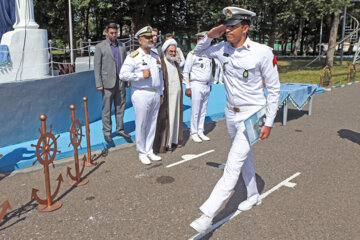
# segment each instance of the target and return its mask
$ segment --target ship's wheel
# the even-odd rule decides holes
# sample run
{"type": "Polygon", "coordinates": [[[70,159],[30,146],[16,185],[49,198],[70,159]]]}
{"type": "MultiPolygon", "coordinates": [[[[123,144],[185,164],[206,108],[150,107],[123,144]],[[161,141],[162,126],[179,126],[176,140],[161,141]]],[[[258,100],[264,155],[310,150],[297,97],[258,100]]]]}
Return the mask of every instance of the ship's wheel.
{"type": "Polygon", "coordinates": [[[76,119],[72,124],[70,130],[70,137],[71,143],[74,147],[78,147],[81,143],[82,138],[84,135],[82,133],[82,128],[80,122],[76,119]]]}
{"type": "Polygon", "coordinates": [[[53,164],[53,160],[54,160],[57,153],[61,153],[57,149],[57,140],[60,136],[60,135],[56,137],[52,134],[50,129],[50,132],[46,132],[40,136],[36,145],[31,145],[36,148],[36,152],[37,160],[32,164],[34,165],[36,161],[38,161],[43,165],[53,164]]]}

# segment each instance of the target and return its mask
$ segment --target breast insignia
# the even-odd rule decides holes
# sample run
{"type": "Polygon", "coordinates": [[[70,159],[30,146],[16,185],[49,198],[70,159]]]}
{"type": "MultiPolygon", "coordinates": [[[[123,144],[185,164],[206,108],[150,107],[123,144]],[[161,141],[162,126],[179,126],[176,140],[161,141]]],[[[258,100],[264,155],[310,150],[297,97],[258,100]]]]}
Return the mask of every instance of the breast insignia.
{"type": "Polygon", "coordinates": [[[223,72],[227,71],[226,70],[225,64],[227,64],[227,62],[225,62],[222,67],[223,72]]]}
{"type": "Polygon", "coordinates": [[[248,70],[245,70],[243,73],[243,77],[246,78],[248,78],[249,74],[248,70]]]}

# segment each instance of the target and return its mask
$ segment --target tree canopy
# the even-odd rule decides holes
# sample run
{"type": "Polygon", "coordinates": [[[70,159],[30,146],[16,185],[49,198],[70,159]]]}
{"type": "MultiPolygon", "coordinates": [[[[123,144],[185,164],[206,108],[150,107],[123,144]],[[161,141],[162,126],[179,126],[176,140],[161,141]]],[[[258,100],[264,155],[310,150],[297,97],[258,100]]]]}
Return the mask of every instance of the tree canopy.
{"type": "MultiPolygon", "coordinates": [[[[276,50],[295,55],[307,53],[309,49],[316,49],[319,42],[321,21],[323,25],[323,43],[330,42],[332,33],[332,38],[335,42],[339,40],[338,30],[333,28],[335,23],[340,30],[342,23],[341,19],[345,5],[351,15],[360,20],[360,3],[356,3],[349,0],[235,0],[221,0],[217,1],[203,0],[71,0],[72,6],[74,33],[75,40],[100,40],[104,38],[103,33],[105,26],[110,22],[114,22],[120,25],[121,38],[136,32],[141,27],[148,24],[159,29],[164,34],[168,32],[175,34],[182,44],[190,48],[191,40],[197,32],[208,30],[225,20],[221,10],[227,6],[237,6],[254,11],[257,15],[251,27],[251,37],[258,42],[265,43],[271,47],[277,46],[276,50]]],[[[49,39],[56,40],[56,44],[69,43],[68,31],[69,27],[68,18],[68,0],[34,0],[35,12],[35,18],[40,27],[49,30],[49,39]]]]}

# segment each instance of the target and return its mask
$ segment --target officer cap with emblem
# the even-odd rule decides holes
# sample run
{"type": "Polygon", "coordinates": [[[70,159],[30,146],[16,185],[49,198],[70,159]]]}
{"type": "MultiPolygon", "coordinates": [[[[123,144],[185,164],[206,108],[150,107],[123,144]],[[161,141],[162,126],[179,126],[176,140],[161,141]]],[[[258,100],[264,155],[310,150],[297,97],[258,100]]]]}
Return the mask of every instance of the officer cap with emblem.
{"type": "Polygon", "coordinates": [[[196,35],[198,39],[201,39],[205,37],[208,31],[204,31],[204,32],[197,33],[196,35]]]}
{"type": "Polygon", "coordinates": [[[225,23],[223,23],[227,26],[235,25],[239,23],[244,20],[248,20],[251,21],[251,18],[256,16],[256,13],[253,12],[242,8],[234,7],[227,7],[223,9],[223,14],[225,15],[226,19],[225,23]]]}
{"type": "Polygon", "coordinates": [[[142,28],[135,34],[135,39],[138,39],[139,37],[148,36],[153,36],[152,31],[152,27],[150,26],[146,26],[142,28]]]}

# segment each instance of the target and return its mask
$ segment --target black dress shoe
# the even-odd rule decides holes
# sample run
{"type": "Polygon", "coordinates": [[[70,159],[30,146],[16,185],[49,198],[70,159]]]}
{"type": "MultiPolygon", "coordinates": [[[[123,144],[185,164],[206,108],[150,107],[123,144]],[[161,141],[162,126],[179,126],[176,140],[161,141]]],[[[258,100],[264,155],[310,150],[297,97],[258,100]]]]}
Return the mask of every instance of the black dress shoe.
{"type": "Polygon", "coordinates": [[[125,138],[131,138],[131,136],[124,131],[121,131],[116,133],[117,136],[121,136],[125,138]]]}
{"type": "Polygon", "coordinates": [[[109,143],[113,141],[114,140],[110,137],[112,136],[104,136],[105,140],[105,141],[109,143]]]}

